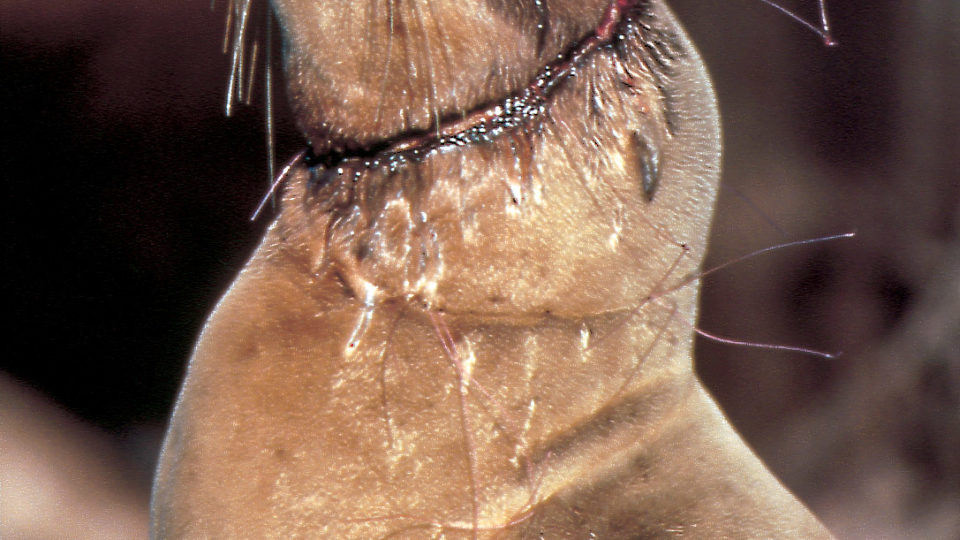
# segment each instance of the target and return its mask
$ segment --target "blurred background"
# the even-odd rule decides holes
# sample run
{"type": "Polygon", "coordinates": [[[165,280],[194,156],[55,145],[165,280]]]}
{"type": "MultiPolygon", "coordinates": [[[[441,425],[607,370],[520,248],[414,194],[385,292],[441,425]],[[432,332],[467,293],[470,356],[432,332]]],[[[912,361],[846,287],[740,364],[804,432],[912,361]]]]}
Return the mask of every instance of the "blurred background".
{"type": "MultiPolygon", "coordinates": [[[[702,329],[743,340],[805,346],[845,354],[833,360],[700,341],[697,368],[741,432],[778,475],[842,538],[959,538],[960,534],[960,90],[960,3],[953,0],[835,2],[828,5],[838,47],[826,48],[817,36],[757,0],[673,0],[672,4],[700,48],[714,77],[723,116],[726,149],[724,179],[707,267],[789,240],[857,231],[855,239],[784,249],[734,265],[704,280],[702,329]]],[[[256,245],[268,220],[248,221],[268,181],[261,88],[255,90],[254,105],[223,116],[229,60],[222,52],[225,7],[204,1],[4,0],[0,3],[1,171],[7,202],[2,218],[3,301],[8,315],[0,364],[0,538],[145,538],[150,479],[165,425],[187,360],[204,318],[256,245]]],[[[281,97],[276,105],[278,159],[283,161],[302,147],[281,97]]],[[[784,5],[816,21],[817,2],[798,0],[784,5]]]]}

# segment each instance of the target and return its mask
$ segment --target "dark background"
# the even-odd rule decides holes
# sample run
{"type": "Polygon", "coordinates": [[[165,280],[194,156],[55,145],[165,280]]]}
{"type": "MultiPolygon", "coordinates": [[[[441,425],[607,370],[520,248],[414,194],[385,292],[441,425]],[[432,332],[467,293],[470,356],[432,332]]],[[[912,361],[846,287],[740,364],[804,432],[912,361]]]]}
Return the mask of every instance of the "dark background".
{"type": "MultiPolygon", "coordinates": [[[[773,252],[710,276],[704,284],[701,328],[726,336],[845,352],[836,360],[700,342],[697,366],[733,421],[769,464],[841,537],[957,538],[960,534],[960,118],[960,5],[954,0],[836,2],[828,6],[839,47],[825,48],[817,36],[755,0],[676,0],[672,3],[700,48],[715,79],[725,130],[725,171],[708,268],[758,248],[801,238],[857,231],[856,239],[773,252]]],[[[0,372],[0,411],[6,446],[18,433],[14,414],[23,414],[49,442],[54,425],[96,447],[93,458],[135,512],[145,512],[153,463],[187,358],[205,317],[251,252],[268,220],[248,221],[267,183],[262,106],[240,107],[232,119],[222,114],[230,59],[222,53],[224,7],[194,2],[4,1],[0,7],[0,87],[3,187],[3,300],[8,314],[0,372]]],[[[280,96],[278,158],[283,161],[301,147],[280,96]]],[[[786,2],[807,18],[816,19],[815,1],[786,2]]],[[[2,467],[22,467],[8,453],[2,467]]]]}

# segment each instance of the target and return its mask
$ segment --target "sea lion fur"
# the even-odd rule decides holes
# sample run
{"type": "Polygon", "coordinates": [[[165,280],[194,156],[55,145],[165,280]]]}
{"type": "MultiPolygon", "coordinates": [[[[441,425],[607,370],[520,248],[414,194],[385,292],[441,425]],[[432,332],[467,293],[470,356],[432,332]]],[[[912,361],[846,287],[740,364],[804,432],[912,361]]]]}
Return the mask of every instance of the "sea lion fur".
{"type": "MultiPolygon", "coordinates": [[[[695,377],[691,353],[698,291],[690,279],[702,261],[719,176],[720,138],[715,98],[700,57],[662,1],[511,2],[494,0],[389,2],[393,27],[371,3],[276,0],[275,6],[284,30],[291,90],[303,130],[318,157],[295,162],[286,181],[281,208],[262,243],[210,317],[195,350],[163,450],[153,497],[153,537],[463,538],[830,537],[821,524],[771,475],[734,432],[695,377]],[[440,126],[527,89],[541,62],[579,39],[582,44],[618,8],[616,33],[578,62],[574,73],[556,85],[541,111],[494,137],[444,145],[440,126]],[[409,90],[377,98],[376,77],[354,73],[306,29],[313,23],[325,40],[346,39],[366,27],[382,49],[387,28],[408,56],[380,67],[390,89],[409,90]],[[455,32],[477,50],[450,52],[483,59],[460,80],[454,73],[416,71],[409,52],[419,44],[433,48],[466,4],[485,17],[514,12],[516,24],[485,26],[467,10],[455,32]],[[478,83],[497,63],[515,65],[487,86],[478,83]],[[506,56],[501,41],[516,33],[517,49],[506,56]],[[544,3],[552,24],[541,27],[544,3]],[[433,149],[421,155],[405,153],[411,148],[433,149]],[[455,92],[464,81],[478,90],[455,92]],[[437,97],[412,90],[430,87],[437,97]]],[[[353,60],[370,53],[357,49],[342,55],[353,60]]]]}

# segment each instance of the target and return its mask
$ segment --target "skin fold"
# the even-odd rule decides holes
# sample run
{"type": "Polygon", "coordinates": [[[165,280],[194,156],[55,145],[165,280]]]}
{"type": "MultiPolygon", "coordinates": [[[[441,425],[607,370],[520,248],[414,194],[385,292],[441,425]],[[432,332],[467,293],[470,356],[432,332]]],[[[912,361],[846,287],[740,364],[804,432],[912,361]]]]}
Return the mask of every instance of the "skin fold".
{"type": "Polygon", "coordinates": [[[272,4],[282,27],[289,93],[312,153],[292,163],[279,212],[258,249],[216,308],[200,337],[167,434],[153,492],[152,535],[157,538],[636,538],[640,537],[829,538],[827,530],[771,475],[731,428],[693,373],[692,349],[698,290],[695,276],[703,256],[719,177],[720,135],[714,93],[698,54],[662,1],[450,0],[364,1],[275,0],[272,4]],[[511,117],[518,124],[493,135],[451,141],[481,117],[489,128],[495,106],[530,89],[548,66],[575,68],[529,103],[534,111],[511,117]]]}

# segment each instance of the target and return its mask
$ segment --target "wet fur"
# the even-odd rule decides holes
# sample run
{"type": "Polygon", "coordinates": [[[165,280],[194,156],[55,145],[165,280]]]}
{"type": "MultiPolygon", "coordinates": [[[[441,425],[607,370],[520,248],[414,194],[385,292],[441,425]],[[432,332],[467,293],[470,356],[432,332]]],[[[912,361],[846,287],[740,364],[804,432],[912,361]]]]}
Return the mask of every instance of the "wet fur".
{"type": "Polygon", "coordinates": [[[550,59],[589,35],[603,19],[607,1],[460,0],[352,2],[274,1],[283,28],[290,92],[304,132],[321,163],[297,162],[287,180],[280,213],[254,256],[213,313],[196,348],[165,444],[153,496],[154,537],[508,538],[764,537],[827,537],[825,529],[776,481],[731,429],[692,372],[692,334],[698,291],[684,284],[703,256],[719,173],[719,127],[712,89],[695,50],[662,2],[637,2],[624,37],[594,51],[550,97],[544,113],[493,139],[446,148],[396,167],[360,163],[400,140],[427,138],[466,115],[523,90],[550,59]]]}

